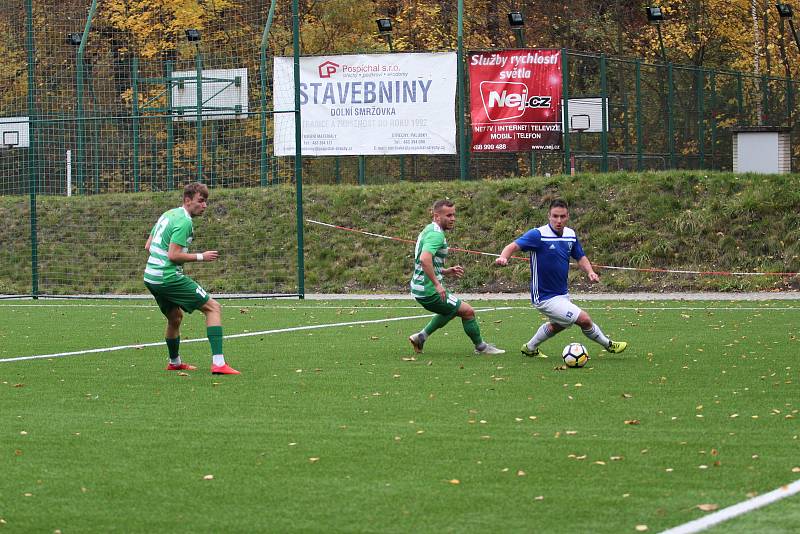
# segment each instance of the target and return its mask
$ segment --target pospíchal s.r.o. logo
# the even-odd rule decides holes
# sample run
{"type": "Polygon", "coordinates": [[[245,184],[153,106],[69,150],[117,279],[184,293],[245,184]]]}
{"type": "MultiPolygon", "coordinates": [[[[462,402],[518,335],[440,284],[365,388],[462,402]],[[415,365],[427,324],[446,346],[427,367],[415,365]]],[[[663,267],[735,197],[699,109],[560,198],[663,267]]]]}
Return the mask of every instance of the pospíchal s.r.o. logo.
{"type": "Polygon", "coordinates": [[[527,84],[519,82],[505,82],[483,81],[480,85],[480,92],[484,109],[487,117],[491,121],[503,121],[521,117],[527,109],[536,108],[551,108],[551,96],[529,96],[527,84]]]}
{"type": "Polygon", "coordinates": [[[329,60],[322,63],[318,66],[318,72],[320,78],[329,78],[336,73],[340,65],[332,61],[329,60]]]}

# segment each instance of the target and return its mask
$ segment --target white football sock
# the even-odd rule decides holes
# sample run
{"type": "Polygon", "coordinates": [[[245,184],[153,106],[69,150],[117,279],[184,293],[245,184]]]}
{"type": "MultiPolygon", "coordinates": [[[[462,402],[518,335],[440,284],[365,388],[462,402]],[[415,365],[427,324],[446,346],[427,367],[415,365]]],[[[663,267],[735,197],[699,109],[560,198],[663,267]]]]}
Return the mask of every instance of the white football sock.
{"type": "Polygon", "coordinates": [[[586,337],[596,342],[605,348],[609,346],[610,341],[596,324],[593,324],[591,328],[586,330],[582,330],[582,331],[586,337]]]}
{"type": "Polygon", "coordinates": [[[534,336],[527,342],[527,346],[529,350],[533,350],[537,348],[541,343],[554,336],[557,332],[552,331],[549,326],[549,323],[543,323],[539,328],[534,336]]]}
{"type": "Polygon", "coordinates": [[[212,357],[213,361],[213,365],[217,366],[221,366],[225,365],[225,362],[224,355],[220,354],[218,355],[213,355],[212,357]]]}

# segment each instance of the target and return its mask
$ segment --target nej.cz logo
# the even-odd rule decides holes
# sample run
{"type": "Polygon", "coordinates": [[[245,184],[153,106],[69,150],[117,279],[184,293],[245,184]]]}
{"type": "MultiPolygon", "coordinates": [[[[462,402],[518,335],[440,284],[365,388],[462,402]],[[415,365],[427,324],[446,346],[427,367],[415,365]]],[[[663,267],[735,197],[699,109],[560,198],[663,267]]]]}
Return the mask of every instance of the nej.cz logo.
{"type": "Polygon", "coordinates": [[[526,84],[521,82],[507,82],[481,81],[480,90],[483,106],[489,121],[503,121],[520,117],[524,114],[526,109],[537,108],[551,108],[551,96],[528,96],[528,89],[526,84]]]}
{"type": "Polygon", "coordinates": [[[318,66],[318,72],[320,78],[329,78],[336,73],[340,65],[332,61],[325,61],[318,66]]]}

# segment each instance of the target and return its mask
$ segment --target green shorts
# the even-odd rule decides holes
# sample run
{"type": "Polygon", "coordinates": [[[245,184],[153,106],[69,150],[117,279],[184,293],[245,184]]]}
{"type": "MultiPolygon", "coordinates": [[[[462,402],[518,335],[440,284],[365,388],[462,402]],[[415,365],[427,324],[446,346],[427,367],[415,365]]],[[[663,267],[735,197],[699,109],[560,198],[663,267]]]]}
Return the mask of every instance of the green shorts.
{"type": "Polygon", "coordinates": [[[174,308],[179,307],[188,313],[192,312],[203,307],[211,298],[204,289],[188,276],[185,276],[177,280],[168,282],[161,284],[151,284],[145,281],[145,285],[155,298],[162,313],[166,316],[174,308]]]}
{"type": "Polygon", "coordinates": [[[437,314],[452,318],[456,315],[462,301],[448,292],[446,295],[446,300],[442,301],[441,297],[437,294],[424,297],[416,297],[415,300],[427,310],[437,314]]]}

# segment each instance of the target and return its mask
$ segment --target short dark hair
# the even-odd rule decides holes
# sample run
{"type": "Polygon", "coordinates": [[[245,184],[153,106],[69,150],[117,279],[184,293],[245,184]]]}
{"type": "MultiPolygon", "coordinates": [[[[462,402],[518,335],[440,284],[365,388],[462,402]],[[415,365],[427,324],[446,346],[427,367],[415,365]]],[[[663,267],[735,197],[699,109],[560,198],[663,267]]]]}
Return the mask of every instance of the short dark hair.
{"type": "Polygon", "coordinates": [[[199,182],[196,182],[188,184],[184,187],[183,196],[184,199],[194,199],[195,194],[199,193],[204,199],[207,199],[209,195],[209,191],[208,187],[204,184],[199,182]]]}
{"type": "Polygon", "coordinates": [[[562,199],[555,199],[551,201],[548,211],[552,210],[551,209],[556,207],[561,208],[569,209],[567,202],[562,199]]]}
{"type": "Polygon", "coordinates": [[[432,210],[434,213],[440,211],[442,207],[453,207],[455,203],[448,199],[442,199],[437,201],[433,204],[432,210]]]}

